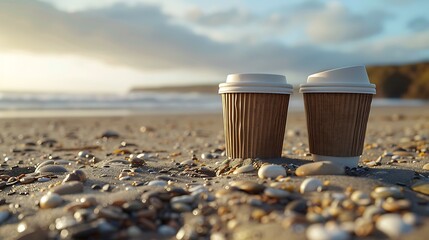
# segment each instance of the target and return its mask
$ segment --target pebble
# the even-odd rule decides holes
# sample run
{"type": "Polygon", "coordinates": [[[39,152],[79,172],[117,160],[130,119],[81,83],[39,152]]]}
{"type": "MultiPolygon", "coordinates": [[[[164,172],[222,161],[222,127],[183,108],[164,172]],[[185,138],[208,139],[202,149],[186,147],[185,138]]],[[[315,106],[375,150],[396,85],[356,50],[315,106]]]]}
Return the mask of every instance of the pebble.
{"type": "Polygon", "coordinates": [[[385,212],[381,207],[373,205],[371,205],[366,208],[362,216],[367,219],[372,219],[375,215],[379,215],[384,213],[385,212]]]}
{"type": "Polygon", "coordinates": [[[163,187],[168,185],[167,181],[161,180],[153,180],[149,182],[148,185],[149,186],[156,186],[163,187]]]}
{"type": "Polygon", "coordinates": [[[257,194],[262,192],[265,188],[265,186],[261,184],[255,182],[243,180],[240,180],[236,181],[230,182],[231,187],[235,187],[245,192],[253,194],[257,194]]]}
{"type": "Polygon", "coordinates": [[[290,196],[290,193],[286,191],[279,189],[268,187],[269,188],[265,188],[264,193],[266,196],[274,198],[284,198],[290,196]]]}
{"type": "Polygon", "coordinates": [[[5,210],[1,210],[3,211],[0,211],[0,224],[1,224],[7,220],[10,216],[11,215],[9,211],[5,210]]]}
{"type": "Polygon", "coordinates": [[[180,165],[185,166],[192,166],[196,165],[194,161],[192,160],[184,160],[186,161],[182,161],[180,164],[180,165]]]}
{"type": "Polygon", "coordinates": [[[175,235],[177,231],[174,228],[167,225],[162,225],[157,229],[158,233],[164,236],[171,236],[175,235]]]}
{"type": "Polygon", "coordinates": [[[382,207],[385,211],[392,212],[397,212],[402,210],[406,210],[410,208],[411,207],[411,203],[409,200],[403,199],[399,200],[395,200],[391,198],[388,198],[387,200],[383,202],[382,207]]]}
{"type": "Polygon", "coordinates": [[[405,223],[406,223],[413,226],[417,225],[421,223],[421,221],[420,217],[416,214],[411,212],[406,212],[408,213],[404,213],[402,217],[405,223]]]}
{"type": "Polygon", "coordinates": [[[296,169],[295,174],[298,176],[302,176],[323,175],[344,175],[345,171],[343,167],[333,164],[329,162],[321,161],[322,162],[317,162],[305,164],[301,166],[296,169]]]}
{"type": "Polygon", "coordinates": [[[48,160],[44,161],[37,165],[35,172],[36,171],[40,168],[47,165],[54,165],[55,163],[55,161],[51,160],[48,160]]]}
{"type": "Polygon", "coordinates": [[[327,225],[319,224],[314,224],[309,226],[306,232],[306,235],[309,240],[345,240],[350,238],[350,236],[346,231],[342,229],[338,226],[333,224],[325,224],[327,225]]]}
{"type": "Polygon", "coordinates": [[[80,177],[76,174],[74,173],[71,173],[67,174],[63,181],[63,183],[68,182],[76,181],[80,181],[80,177]]]}
{"type": "Polygon", "coordinates": [[[68,170],[62,166],[58,165],[45,165],[47,166],[43,166],[35,170],[37,171],[34,172],[41,173],[59,173],[68,172],[68,170]]]}
{"type": "Polygon", "coordinates": [[[41,177],[36,180],[39,182],[46,182],[52,180],[50,178],[46,177],[41,177]]]}
{"type": "Polygon", "coordinates": [[[376,225],[377,229],[384,233],[390,237],[393,238],[397,238],[401,236],[401,235],[409,232],[412,230],[412,226],[406,223],[405,222],[399,214],[384,214],[377,219],[376,225]]]}
{"type": "Polygon", "coordinates": [[[103,138],[118,138],[119,136],[120,135],[116,132],[111,130],[108,130],[104,132],[101,136],[103,138]]]}
{"type": "Polygon", "coordinates": [[[77,222],[75,218],[71,216],[67,215],[68,216],[63,216],[55,220],[55,228],[58,230],[60,230],[71,227],[72,226],[77,224],[77,222]]]}
{"type": "Polygon", "coordinates": [[[206,160],[207,159],[213,159],[216,157],[211,153],[203,153],[201,156],[201,158],[206,160]]]}
{"type": "Polygon", "coordinates": [[[55,193],[49,193],[41,197],[39,204],[40,208],[45,209],[51,208],[55,208],[61,205],[63,202],[64,201],[61,196],[55,193]]]}
{"type": "Polygon", "coordinates": [[[144,160],[142,158],[136,157],[134,157],[129,160],[130,164],[131,167],[135,168],[144,166],[146,164],[144,160]]]}
{"type": "Polygon", "coordinates": [[[377,187],[371,192],[371,196],[376,199],[383,199],[391,197],[394,198],[402,198],[403,196],[403,194],[401,190],[397,187],[377,187]]]}
{"type": "Polygon", "coordinates": [[[120,177],[119,180],[122,181],[127,181],[131,179],[131,177],[129,176],[122,176],[124,177],[120,177]]]}
{"type": "Polygon", "coordinates": [[[80,180],[78,181],[84,182],[88,179],[87,176],[84,171],[80,169],[77,169],[72,172],[72,173],[76,174],[79,178],[80,180]]]}
{"type": "Polygon", "coordinates": [[[285,209],[285,212],[288,213],[292,212],[294,213],[305,214],[307,213],[308,205],[307,201],[302,199],[298,199],[300,200],[295,200],[289,203],[288,204],[285,209]]]}
{"type": "Polygon", "coordinates": [[[33,183],[36,179],[35,177],[27,176],[25,177],[24,177],[20,179],[20,183],[25,184],[33,183]]]}
{"type": "Polygon", "coordinates": [[[318,188],[323,186],[322,182],[318,179],[314,178],[307,178],[301,183],[300,188],[300,192],[303,194],[308,192],[312,192],[317,191],[318,188]]]}
{"type": "Polygon", "coordinates": [[[279,165],[264,165],[259,169],[258,174],[259,178],[263,179],[270,178],[276,178],[280,176],[286,176],[286,169],[283,167],[279,165]]]}
{"type": "Polygon", "coordinates": [[[418,182],[411,186],[412,189],[417,192],[427,195],[429,195],[429,182],[427,181],[421,181],[423,182],[418,182]]]}
{"type": "Polygon", "coordinates": [[[245,165],[243,166],[242,166],[234,170],[233,174],[238,174],[250,172],[254,171],[256,169],[251,165],[245,165]]]}
{"type": "Polygon", "coordinates": [[[353,232],[359,237],[366,237],[370,235],[374,232],[374,225],[371,219],[369,218],[361,218],[363,217],[356,219],[353,224],[353,232]]]}
{"type": "Polygon", "coordinates": [[[403,157],[414,156],[414,154],[410,152],[404,151],[394,151],[393,154],[394,155],[403,157]]]}
{"type": "Polygon", "coordinates": [[[429,163],[426,163],[423,167],[422,169],[425,170],[429,170],[429,163]]]}
{"type": "Polygon", "coordinates": [[[350,199],[357,204],[362,206],[366,206],[372,203],[371,199],[369,195],[361,191],[354,191],[351,196],[350,199]]]}
{"type": "Polygon", "coordinates": [[[170,201],[170,203],[183,203],[188,204],[192,203],[195,199],[195,197],[191,195],[182,195],[184,196],[179,196],[173,197],[170,201]]]}
{"type": "Polygon", "coordinates": [[[51,189],[50,192],[55,193],[61,195],[72,194],[79,193],[83,192],[83,185],[81,182],[73,181],[74,182],[70,182],[62,183],[62,184],[51,189]]]}

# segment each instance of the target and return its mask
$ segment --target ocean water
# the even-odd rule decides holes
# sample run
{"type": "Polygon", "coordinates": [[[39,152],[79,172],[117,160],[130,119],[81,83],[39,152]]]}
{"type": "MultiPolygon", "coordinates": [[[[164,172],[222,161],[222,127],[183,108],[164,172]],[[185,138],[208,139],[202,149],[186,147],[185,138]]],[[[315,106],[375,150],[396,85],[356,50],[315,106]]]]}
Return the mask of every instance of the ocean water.
{"type": "MultiPolygon", "coordinates": [[[[176,113],[211,113],[222,112],[221,99],[219,95],[215,94],[189,93],[171,93],[145,92],[143,93],[132,93],[120,95],[87,95],[65,94],[34,94],[0,93],[0,117],[43,115],[48,113],[56,115],[103,115],[146,114],[159,113],[163,114],[176,113]]],[[[386,107],[393,106],[410,107],[427,105],[428,101],[412,100],[373,99],[373,107],[386,107]]],[[[289,111],[303,111],[304,107],[302,96],[296,94],[291,97],[289,111]]]]}

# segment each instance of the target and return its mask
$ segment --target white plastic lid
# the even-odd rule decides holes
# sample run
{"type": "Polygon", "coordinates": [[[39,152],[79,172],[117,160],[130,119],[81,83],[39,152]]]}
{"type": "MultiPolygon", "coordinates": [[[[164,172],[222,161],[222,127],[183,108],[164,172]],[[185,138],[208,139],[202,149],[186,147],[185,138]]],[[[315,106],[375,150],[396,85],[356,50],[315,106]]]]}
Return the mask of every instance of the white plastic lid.
{"type": "Polygon", "coordinates": [[[248,73],[243,74],[229,74],[227,77],[226,83],[219,84],[219,94],[228,93],[261,93],[284,94],[293,94],[293,86],[287,83],[285,76],[281,75],[270,74],[248,73]]]}
{"type": "Polygon", "coordinates": [[[375,85],[370,83],[368,77],[365,66],[352,66],[354,67],[349,67],[334,69],[326,71],[313,74],[308,77],[306,84],[300,84],[300,93],[318,93],[322,92],[335,93],[352,93],[375,94],[376,92],[375,85]]]}

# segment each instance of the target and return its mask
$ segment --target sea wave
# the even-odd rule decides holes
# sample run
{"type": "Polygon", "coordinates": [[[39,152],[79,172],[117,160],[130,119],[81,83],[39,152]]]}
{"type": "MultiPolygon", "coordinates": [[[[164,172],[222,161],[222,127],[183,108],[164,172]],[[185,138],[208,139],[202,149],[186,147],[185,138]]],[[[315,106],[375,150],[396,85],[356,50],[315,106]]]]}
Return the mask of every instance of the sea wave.
{"type": "MultiPolygon", "coordinates": [[[[217,112],[221,111],[221,99],[219,95],[215,94],[189,93],[175,93],[143,92],[141,93],[132,93],[120,95],[89,95],[67,94],[13,93],[0,93],[0,110],[4,111],[13,110],[110,110],[132,110],[145,111],[168,112],[172,111],[181,112],[217,112]]],[[[405,106],[409,107],[416,106],[422,106],[429,103],[427,101],[419,100],[385,99],[373,99],[373,107],[405,106]]],[[[293,95],[288,108],[292,111],[304,111],[304,105],[301,95],[293,95]]]]}

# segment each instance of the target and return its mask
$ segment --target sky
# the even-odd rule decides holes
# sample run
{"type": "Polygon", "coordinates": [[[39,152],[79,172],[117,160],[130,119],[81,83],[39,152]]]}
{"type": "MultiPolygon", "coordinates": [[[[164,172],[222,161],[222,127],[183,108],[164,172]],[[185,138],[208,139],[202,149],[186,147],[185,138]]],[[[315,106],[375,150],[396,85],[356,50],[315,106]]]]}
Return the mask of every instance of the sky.
{"type": "Polygon", "coordinates": [[[218,0],[214,1],[200,0],[70,0],[66,1],[48,0],[0,0],[0,91],[19,91],[98,93],[124,93],[134,86],[151,87],[170,85],[210,84],[223,82],[229,73],[257,72],[283,74],[293,84],[304,83],[308,75],[318,71],[352,65],[376,65],[409,63],[429,59],[429,0],[380,0],[340,1],[292,0],[288,1],[272,0],[268,1],[252,0],[243,1],[233,0],[218,0]]]}

